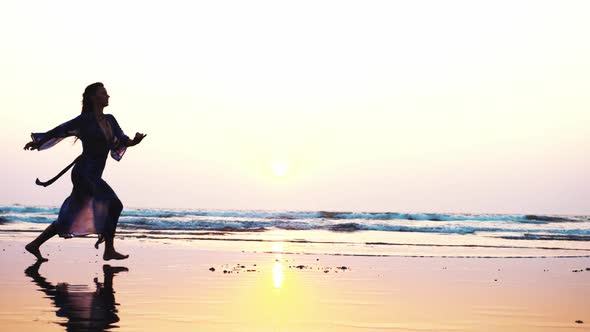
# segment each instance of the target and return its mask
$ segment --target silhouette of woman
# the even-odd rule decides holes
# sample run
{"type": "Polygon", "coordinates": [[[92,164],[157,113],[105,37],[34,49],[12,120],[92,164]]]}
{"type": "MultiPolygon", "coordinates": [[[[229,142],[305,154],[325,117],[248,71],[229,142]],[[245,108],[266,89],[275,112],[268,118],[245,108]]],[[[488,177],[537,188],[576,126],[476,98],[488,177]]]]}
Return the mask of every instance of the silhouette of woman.
{"type": "Polygon", "coordinates": [[[66,137],[74,136],[82,141],[83,151],[73,162],[52,179],[46,182],[36,181],[38,185],[49,186],[74,165],[71,176],[73,187],[71,195],[62,204],[57,220],[49,226],[34,240],[24,247],[39,260],[46,261],[39,249],[42,244],[57,234],[65,238],[98,233],[99,238],[95,245],[98,250],[99,243],[106,242],[103,256],[104,260],[125,259],[129,256],[117,252],[114,247],[114,238],[118,221],[123,205],[109,185],[101,178],[109,152],[112,158],[118,161],[122,158],[127,148],[139,144],[146,135],[137,132],[133,140],[123,133],[114,116],[103,113],[103,109],[108,105],[109,95],[101,82],[90,84],[84,91],[82,112],[79,116],[45,133],[31,133],[32,141],[25,145],[24,150],[45,150],[55,145],[66,137]]]}
{"type": "Polygon", "coordinates": [[[113,277],[119,272],[129,270],[124,267],[112,267],[109,265],[103,265],[103,272],[104,276],[103,283],[98,282],[98,278],[94,278],[94,282],[96,287],[96,291],[89,291],[87,286],[76,285],[72,285],[65,283],[52,284],[39,274],[39,269],[43,261],[39,260],[24,271],[26,275],[31,278],[36,285],[40,287],[38,290],[44,293],[53,303],[57,310],[56,315],[67,319],[67,322],[58,323],[66,328],[66,331],[77,332],[87,331],[98,332],[106,331],[114,327],[118,327],[114,323],[119,322],[118,311],[116,307],[118,305],[115,301],[113,285],[113,277]]]}

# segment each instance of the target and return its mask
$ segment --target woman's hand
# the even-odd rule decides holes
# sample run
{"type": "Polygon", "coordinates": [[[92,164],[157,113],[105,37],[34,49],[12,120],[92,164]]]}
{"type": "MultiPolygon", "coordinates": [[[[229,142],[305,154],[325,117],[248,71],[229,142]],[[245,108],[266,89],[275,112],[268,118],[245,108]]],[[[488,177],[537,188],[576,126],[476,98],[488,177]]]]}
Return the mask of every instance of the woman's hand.
{"type": "Polygon", "coordinates": [[[147,135],[148,134],[144,134],[137,132],[135,135],[134,139],[130,141],[129,146],[134,146],[140,143],[147,135]]]}
{"type": "Polygon", "coordinates": [[[34,141],[32,141],[28,142],[24,147],[24,150],[33,150],[38,149],[38,147],[34,141]]]}

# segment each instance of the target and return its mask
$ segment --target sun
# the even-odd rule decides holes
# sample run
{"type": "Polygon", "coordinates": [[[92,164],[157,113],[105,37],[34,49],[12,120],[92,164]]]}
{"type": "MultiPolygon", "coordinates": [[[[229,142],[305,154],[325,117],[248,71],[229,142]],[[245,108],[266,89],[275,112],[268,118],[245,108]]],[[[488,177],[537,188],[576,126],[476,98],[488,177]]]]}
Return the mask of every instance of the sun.
{"type": "Polygon", "coordinates": [[[274,176],[281,177],[283,177],[287,175],[288,171],[289,168],[287,163],[283,161],[276,161],[271,164],[271,166],[272,172],[274,176]]]}

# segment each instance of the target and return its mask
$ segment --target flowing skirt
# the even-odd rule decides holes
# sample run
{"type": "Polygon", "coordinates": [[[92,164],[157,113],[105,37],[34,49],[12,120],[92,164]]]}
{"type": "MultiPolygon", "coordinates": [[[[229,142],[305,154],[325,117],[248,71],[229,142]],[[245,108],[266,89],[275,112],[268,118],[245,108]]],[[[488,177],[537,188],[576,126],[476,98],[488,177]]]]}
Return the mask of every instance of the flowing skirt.
{"type": "Polygon", "coordinates": [[[69,238],[75,236],[82,236],[92,234],[98,234],[104,236],[114,236],[120,214],[123,208],[123,205],[111,187],[100,177],[104,168],[104,162],[97,164],[83,160],[75,166],[72,172],[73,189],[71,194],[64,202],[61,207],[58,218],[54,223],[58,234],[63,237],[69,238]]]}

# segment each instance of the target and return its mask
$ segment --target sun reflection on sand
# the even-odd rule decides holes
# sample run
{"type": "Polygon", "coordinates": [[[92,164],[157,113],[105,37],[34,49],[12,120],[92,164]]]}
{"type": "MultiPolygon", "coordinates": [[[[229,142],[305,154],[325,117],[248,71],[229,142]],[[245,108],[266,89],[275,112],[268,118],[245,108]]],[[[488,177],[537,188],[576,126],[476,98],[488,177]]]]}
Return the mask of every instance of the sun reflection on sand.
{"type": "Polygon", "coordinates": [[[276,253],[275,256],[275,262],[272,270],[273,276],[273,280],[274,288],[280,289],[283,285],[284,275],[282,261],[283,261],[281,253],[282,253],[284,249],[284,245],[280,242],[276,242],[272,244],[272,251],[276,253]]]}
{"type": "MultiPolygon", "coordinates": [[[[308,331],[300,325],[304,324],[314,317],[321,317],[325,309],[321,304],[317,289],[318,285],[330,277],[319,270],[312,273],[295,268],[294,265],[307,264],[302,259],[285,253],[290,251],[290,244],[279,241],[266,244],[266,253],[256,263],[256,269],[258,273],[244,273],[228,275],[220,279],[218,295],[224,298],[231,296],[231,301],[222,307],[221,316],[231,317],[232,321],[239,321],[242,325],[254,328],[235,330],[262,331],[281,331],[285,330],[308,331]]],[[[245,258],[242,262],[248,263],[245,258]]]]}
{"type": "Polygon", "coordinates": [[[284,278],[283,269],[282,263],[278,262],[274,262],[273,273],[273,279],[274,287],[279,289],[282,287],[284,278]]]}
{"type": "Polygon", "coordinates": [[[273,252],[277,254],[276,256],[280,256],[280,255],[284,250],[284,243],[280,242],[273,242],[272,245],[272,252],[273,252]]]}

